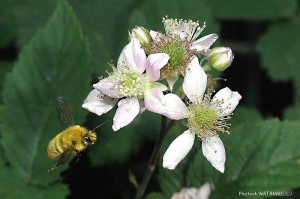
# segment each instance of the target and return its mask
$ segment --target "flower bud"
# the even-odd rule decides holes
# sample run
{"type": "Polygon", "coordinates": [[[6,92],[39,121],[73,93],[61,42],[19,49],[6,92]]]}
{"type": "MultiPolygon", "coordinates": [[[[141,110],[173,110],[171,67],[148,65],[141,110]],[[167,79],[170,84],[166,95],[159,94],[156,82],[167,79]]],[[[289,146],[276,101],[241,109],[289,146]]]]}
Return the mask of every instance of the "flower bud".
{"type": "Polygon", "coordinates": [[[151,35],[150,35],[149,31],[141,26],[136,26],[138,27],[133,28],[130,35],[130,38],[137,38],[143,47],[149,45],[152,41],[151,35]]]}
{"type": "Polygon", "coordinates": [[[233,60],[234,56],[231,49],[227,47],[216,47],[211,50],[208,56],[209,65],[213,68],[219,71],[223,71],[228,68],[231,64],[233,60]]]}

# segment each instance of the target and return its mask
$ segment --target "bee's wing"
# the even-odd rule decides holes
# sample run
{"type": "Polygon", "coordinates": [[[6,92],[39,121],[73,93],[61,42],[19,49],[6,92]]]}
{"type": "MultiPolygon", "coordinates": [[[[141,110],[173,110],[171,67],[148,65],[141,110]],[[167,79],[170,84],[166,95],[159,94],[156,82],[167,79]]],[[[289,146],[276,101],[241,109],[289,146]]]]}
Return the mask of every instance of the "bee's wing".
{"type": "Polygon", "coordinates": [[[58,97],[57,100],[57,110],[58,118],[61,123],[64,127],[68,127],[74,125],[74,121],[72,115],[70,107],[67,101],[62,97],[58,97]]]}

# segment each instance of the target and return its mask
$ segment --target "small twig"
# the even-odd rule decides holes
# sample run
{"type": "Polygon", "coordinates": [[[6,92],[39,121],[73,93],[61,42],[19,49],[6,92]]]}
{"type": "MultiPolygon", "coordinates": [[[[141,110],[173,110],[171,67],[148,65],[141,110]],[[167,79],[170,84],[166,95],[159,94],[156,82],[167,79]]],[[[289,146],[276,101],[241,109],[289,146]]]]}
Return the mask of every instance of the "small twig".
{"type": "Polygon", "coordinates": [[[161,127],[160,132],[151,156],[147,169],[145,173],[142,181],[138,187],[137,188],[136,197],[134,198],[139,199],[141,199],[142,198],[150,180],[156,167],[159,156],[159,152],[163,142],[165,136],[167,132],[171,127],[173,123],[173,121],[168,120],[166,117],[162,116],[161,127]]]}

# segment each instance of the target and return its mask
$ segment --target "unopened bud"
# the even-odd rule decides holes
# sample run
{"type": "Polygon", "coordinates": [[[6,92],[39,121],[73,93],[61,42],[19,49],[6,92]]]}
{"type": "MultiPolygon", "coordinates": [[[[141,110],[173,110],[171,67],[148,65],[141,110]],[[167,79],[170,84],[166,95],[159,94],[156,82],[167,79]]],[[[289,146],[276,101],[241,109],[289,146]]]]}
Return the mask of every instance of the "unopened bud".
{"type": "Polygon", "coordinates": [[[231,64],[233,60],[234,56],[231,49],[227,47],[216,47],[211,50],[208,57],[209,65],[213,68],[219,71],[223,71],[228,68],[231,64]]]}
{"type": "Polygon", "coordinates": [[[130,38],[137,38],[143,47],[147,46],[148,45],[152,42],[152,39],[150,34],[148,30],[141,26],[136,26],[138,27],[133,28],[130,35],[130,38]]]}

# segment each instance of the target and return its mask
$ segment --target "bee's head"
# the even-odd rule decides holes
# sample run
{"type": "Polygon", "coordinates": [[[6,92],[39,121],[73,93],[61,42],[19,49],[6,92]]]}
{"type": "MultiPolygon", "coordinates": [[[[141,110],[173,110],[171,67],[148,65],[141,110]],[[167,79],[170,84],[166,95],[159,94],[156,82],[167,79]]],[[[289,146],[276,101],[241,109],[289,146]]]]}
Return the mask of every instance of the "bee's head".
{"type": "Polygon", "coordinates": [[[97,135],[96,134],[94,131],[87,131],[87,132],[84,136],[84,140],[90,145],[91,143],[91,145],[95,143],[97,139],[97,135]]]}

